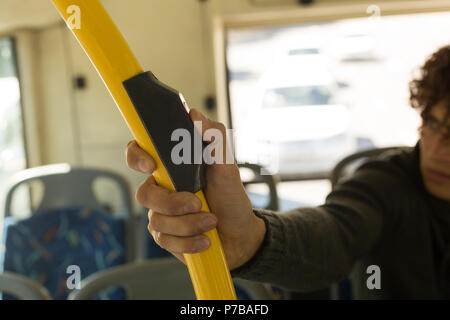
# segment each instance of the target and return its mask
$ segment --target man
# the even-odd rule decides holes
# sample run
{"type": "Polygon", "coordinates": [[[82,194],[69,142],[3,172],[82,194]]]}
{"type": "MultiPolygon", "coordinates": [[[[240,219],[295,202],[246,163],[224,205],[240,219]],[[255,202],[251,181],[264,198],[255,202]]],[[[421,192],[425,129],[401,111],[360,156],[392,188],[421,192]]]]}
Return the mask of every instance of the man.
{"type": "MultiPolygon", "coordinates": [[[[435,52],[423,66],[420,78],[412,81],[410,87],[412,107],[420,110],[423,121],[420,131],[420,139],[414,148],[387,153],[363,165],[349,178],[345,179],[328,196],[324,205],[313,208],[302,208],[280,213],[253,209],[242,185],[237,166],[233,164],[214,164],[207,167],[206,174],[207,187],[205,191],[212,213],[201,212],[201,202],[195,195],[185,192],[171,193],[156,185],[154,178],[150,176],[137,190],[136,197],[139,203],[150,209],[148,229],[157,243],[183,261],[183,253],[195,253],[206,249],[211,243],[203,233],[217,226],[232,275],[256,281],[266,282],[297,291],[309,291],[321,289],[344,278],[355,269],[356,298],[407,299],[424,298],[441,299],[450,297],[450,86],[450,45],[435,52]],[[368,266],[380,272],[380,282],[375,287],[367,286],[368,266]]],[[[150,175],[155,169],[154,160],[132,141],[127,148],[127,163],[132,168],[150,175]]],[[[210,120],[197,111],[191,110],[190,114],[192,121],[202,121],[203,131],[213,128],[221,130],[225,138],[225,126],[210,120]]]]}

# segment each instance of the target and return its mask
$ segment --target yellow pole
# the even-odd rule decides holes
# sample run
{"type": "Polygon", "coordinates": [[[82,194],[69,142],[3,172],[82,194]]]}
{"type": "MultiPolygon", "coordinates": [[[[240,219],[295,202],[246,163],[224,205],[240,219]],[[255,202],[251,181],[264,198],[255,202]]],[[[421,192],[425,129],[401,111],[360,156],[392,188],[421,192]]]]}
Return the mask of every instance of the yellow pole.
{"type": "MultiPolygon", "coordinates": [[[[123,86],[123,82],[143,72],[139,64],[124,38],[102,5],[99,0],[51,0],[72,31],[75,36],[95,67],[121,112],[128,126],[140,147],[146,151],[155,159],[157,166],[154,176],[159,185],[174,192],[175,188],[146,131],[126,91],[123,86]]],[[[211,247],[203,252],[195,254],[184,254],[197,299],[202,300],[235,300],[236,296],[233,284],[220,240],[216,229],[205,233],[211,240],[211,247]]],[[[202,202],[202,211],[210,212],[202,190],[196,193],[202,202]]]]}

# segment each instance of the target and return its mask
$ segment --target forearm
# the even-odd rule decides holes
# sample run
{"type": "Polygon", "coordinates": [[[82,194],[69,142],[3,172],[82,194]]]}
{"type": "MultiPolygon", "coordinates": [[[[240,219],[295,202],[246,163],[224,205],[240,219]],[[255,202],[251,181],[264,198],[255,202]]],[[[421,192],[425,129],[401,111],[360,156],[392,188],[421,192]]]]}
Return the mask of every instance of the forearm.
{"type": "Polygon", "coordinates": [[[266,232],[264,240],[258,251],[249,262],[232,272],[233,276],[251,280],[270,283],[282,287],[298,291],[311,291],[325,287],[345,277],[350,271],[357,257],[361,256],[371,245],[375,240],[379,223],[377,218],[373,219],[363,219],[358,222],[361,231],[353,230],[359,227],[346,221],[352,216],[355,222],[355,212],[348,212],[344,209],[336,214],[329,207],[301,208],[287,212],[279,213],[255,209],[255,213],[266,221],[266,232]],[[374,232],[362,232],[367,224],[372,224],[374,232]]]}

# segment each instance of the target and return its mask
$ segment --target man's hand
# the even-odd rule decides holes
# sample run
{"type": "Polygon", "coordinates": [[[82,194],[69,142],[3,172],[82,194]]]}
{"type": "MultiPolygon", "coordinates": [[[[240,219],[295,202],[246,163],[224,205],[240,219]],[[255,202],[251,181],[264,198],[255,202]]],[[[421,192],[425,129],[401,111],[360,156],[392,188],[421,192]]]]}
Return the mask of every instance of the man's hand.
{"type": "MultiPolygon", "coordinates": [[[[210,239],[203,233],[217,227],[218,231],[229,267],[232,270],[242,265],[252,258],[262,243],[266,231],[264,221],[256,216],[253,212],[251,203],[242,184],[237,164],[226,164],[225,158],[222,164],[211,164],[206,167],[206,184],[205,195],[212,213],[201,212],[201,201],[194,194],[187,192],[170,192],[157,185],[155,179],[151,176],[140,186],[136,193],[136,199],[141,205],[150,209],[148,215],[149,221],[148,230],[158,244],[184,262],[183,253],[196,253],[207,249],[210,245],[210,239]]],[[[137,144],[135,140],[128,144],[126,151],[127,165],[133,169],[151,175],[156,168],[154,160],[143,150],[137,144]]],[[[204,115],[193,109],[190,113],[191,121],[202,121],[202,134],[209,129],[218,129],[222,134],[224,145],[224,150],[228,150],[226,142],[226,129],[223,124],[207,119],[204,115]]]]}

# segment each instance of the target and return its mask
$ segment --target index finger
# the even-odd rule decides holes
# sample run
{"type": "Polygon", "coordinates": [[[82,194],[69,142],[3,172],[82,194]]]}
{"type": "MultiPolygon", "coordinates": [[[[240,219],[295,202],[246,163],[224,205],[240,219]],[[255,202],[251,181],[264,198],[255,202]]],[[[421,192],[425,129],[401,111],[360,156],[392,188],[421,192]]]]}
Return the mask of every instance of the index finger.
{"type": "Polygon", "coordinates": [[[132,169],[147,174],[152,174],[155,169],[156,169],[156,165],[154,160],[148,153],[138,146],[137,142],[134,140],[129,142],[126,148],[126,157],[127,165],[132,169]]]}
{"type": "Polygon", "coordinates": [[[184,215],[190,213],[200,212],[202,207],[202,203],[200,199],[192,193],[188,192],[172,192],[164,188],[157,185],[153,176],[149,176],[138,189],[135,196],[138,203],[147,208],[165,215],[184,215]]]}

